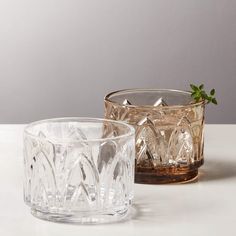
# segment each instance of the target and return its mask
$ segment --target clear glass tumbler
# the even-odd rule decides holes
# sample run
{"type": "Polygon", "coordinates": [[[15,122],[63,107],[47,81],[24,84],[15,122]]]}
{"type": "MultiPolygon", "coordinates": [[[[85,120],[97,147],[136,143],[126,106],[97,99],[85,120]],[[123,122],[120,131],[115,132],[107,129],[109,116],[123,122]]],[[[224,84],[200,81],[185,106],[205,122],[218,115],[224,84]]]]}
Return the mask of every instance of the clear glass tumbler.
{"type": "Polygon", "coordinates": [[[122,90],[108,94],[105,98],[105,118],[110,119],[124,121],[134,126],[136,130],[136,159],[135,182],[140,183],[146,183],[155,184],[179,182],[187,181],[194,178],[198,175],[198,169],[203,163],[203,136],[205,101],[194,102],[189,92],[175,90],[161,89],[131,89],[129,90],[122,90]]]}
{"type": "Polygon", "coordinates": [[[102,119],[88,118],[62,118],[39,121],[31,124],[26,127],[24,133],[24,199],[26,204],[30,206],[33,215],[40,218],[53,221],[81,223],[102,223],[123,220],[129,211],[133,197],[134,173],[135,145],[135,139],[133,127],[121,122],[102,119]]]}

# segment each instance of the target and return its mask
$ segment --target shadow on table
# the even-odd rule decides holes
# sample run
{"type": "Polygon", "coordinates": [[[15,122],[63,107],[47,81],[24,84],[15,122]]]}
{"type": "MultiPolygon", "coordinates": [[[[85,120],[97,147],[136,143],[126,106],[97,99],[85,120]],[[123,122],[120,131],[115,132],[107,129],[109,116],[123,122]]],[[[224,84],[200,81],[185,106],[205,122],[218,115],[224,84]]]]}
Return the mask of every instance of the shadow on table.
{"type": "Polygon", "coordinates": [[[209,210],[212,206],[208,204],[209,202],[202,204],[197,204],[194,202],[185,202],[181,197],[177,196],[176,200],[172,200],[176,197],[174,196],[167,197],[169,196],[166,192],[165,196],[166,198],[161,197],[160,199],[154,199],[147,196],[145,199],[137,199],[133,205],[133,211],[131,216],[130,214],[130,218],[135,225],[137,225],[145,223],[146,226],[166,225],[170,227],[178,221],[182,224],[185,221],[187,217],[191,217],[195,215],[204,214],[209,210]],[[188,212],[187,208],[191,208],[191,212],[188,212]],[[185,206],[186,203],[186,208],[185,206]]]}
{"type": "MultiPolygon", "coordinates": [[[[178,204],[173,203],[173,198],[176,196],[170,196],[169,194],[161,195],[161,189],[159,199],[155,199],[148,195],[143,198],[135,198],[135,204],[133,204],[133,210],[131,218],[133,222],[139,223],[144,222],[151,225],[162,224],[171,224],[171,220],[176,221],[177,217],[183,210],[184,201],[180,197],[178,200],[178,204]]],[[[192,184],[193,185],[197,185],[197,181],[199,184],[210,181],[216,181],[229,180],[235,178],[236,181],[236,160],[224,161],[224,158],[219,158],[209,160],[206,159],[205,164],[200,168],[199,172],[199,176],[196,180],[178,185],[192,184]]],[[[200,211],[203,212],[208,211],[211,206],[207,200],[203,203],[199,204],[192,203],[194,204],[188,203],[191,208],[192,215],[193,214],[200,211]]],[[[164,187],[167,185],[158,185],[158,187],[164,187]]],[[[175,186],[178,184],[170,184],[175,186]]],[[[179,186],[181,192],[181,186],[179,186]]],[[[180,220],[182,219],[180,216],[180,220]]]]}
{"type": "Polygon", "coordinates": [[[236,178],[236,160],[235,162],[231,161],[224,161],[223,157],[220,161],[217,157],[217,161],[211,160],[206,160],[205,163],[201,169],[200,167],[199,173],[199,177],[198,181],[200,182],[211,181],[223,180],[225,179],[236,178]]]}
{"type": "Polygon", "coordinates": [[[138,203],[132,205],[132,211],[129,215],[128,218],[128,220],[132,220],[132,222],[150,222],[150,219],[160,219],[158,218],[157,217],[157,212],[150,210],[153,208],[149,208],[152,206],[146,206],[142,204],[138,203]]]}

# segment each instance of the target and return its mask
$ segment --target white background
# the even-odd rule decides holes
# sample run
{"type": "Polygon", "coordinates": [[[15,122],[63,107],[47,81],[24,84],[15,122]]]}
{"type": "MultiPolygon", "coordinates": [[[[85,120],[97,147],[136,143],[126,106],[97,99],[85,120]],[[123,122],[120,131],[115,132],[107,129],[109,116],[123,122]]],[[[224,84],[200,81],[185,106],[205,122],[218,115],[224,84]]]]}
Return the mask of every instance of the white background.
{"type": "Polygon", "coordinates": [[[236,0],[230,0],[78,0],[0,0],[0,123],[17,123],[28,122],[42,118],[64,116],[103,116],[103,97],[108,92],[119,89],[135,87],[147,87],[187,89],[190,82],[197,83],[203,82],[208,89],[215,87],[218,93],[219,104],[216,108],[212,105],[207,108],[207,123],[236,123],[235,101],[236,77],[236,0]]]}

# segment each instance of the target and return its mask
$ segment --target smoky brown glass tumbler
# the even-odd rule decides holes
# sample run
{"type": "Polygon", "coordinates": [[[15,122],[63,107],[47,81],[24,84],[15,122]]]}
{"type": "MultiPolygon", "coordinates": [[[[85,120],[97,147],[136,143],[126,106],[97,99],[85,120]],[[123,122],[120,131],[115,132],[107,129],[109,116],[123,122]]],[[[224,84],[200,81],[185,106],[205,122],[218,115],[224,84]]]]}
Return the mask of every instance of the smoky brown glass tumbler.
{"type": "Polygon", "coordinates": [[[204,116],[205,105],[204,101],[194,102],[189,92],[175,90],[161,89],[132,89],[128,90],[122,90],[108,94],[105,98],[105,117],[111,119],[124,121],[134,126],[136,131],[136,154],[135,177],[135,183],[141,183],[158,184],[165,183],[182,182],[194,179],[198,174],[198,169],[203,163],[203,147],[204,142],[203,138],[204,116]]]}

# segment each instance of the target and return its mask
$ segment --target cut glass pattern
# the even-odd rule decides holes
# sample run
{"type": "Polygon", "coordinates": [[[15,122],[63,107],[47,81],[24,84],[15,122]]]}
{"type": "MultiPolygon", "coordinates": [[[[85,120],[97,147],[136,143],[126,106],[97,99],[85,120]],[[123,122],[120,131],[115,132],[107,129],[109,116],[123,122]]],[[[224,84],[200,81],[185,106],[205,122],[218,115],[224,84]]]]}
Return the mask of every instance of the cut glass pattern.
{"type": "Polygon", "coordinates": [[[61,120],[45,124],[45,122],[30,126],[26,130],[24,137],[24,165],[25,169],[24,190],[24,198],[26,203],[31,207],[33,214],[41,218],[58,221],[65,221],[85,223],[97,223],[118,220],[126,215],[130,206],[133,196],[134,166],[134,132],[129,130],[133,128],[122,124],[113,123],[108,125],[101,122],[69,120],[61,121],[61,120]],[[121,136],[112,134],[111,125],[121,136]]]}
{"type": "Polygon", "coordinates": [[[197,175],[197,168],[203,164],[203,135],[204,113],[204,102],[200,102],[196,104],[190,104],[191,100],[190,93],[178,91],[164,90],[146,90],[138,89],[136,90],[125,90],[112,93],[105,98],[105,117],[109,119],[120,120],[125,121],[135,127],[136,131],[136,182],[147,183],[163,183],[183,181],[187,180],[197,175]]]}

